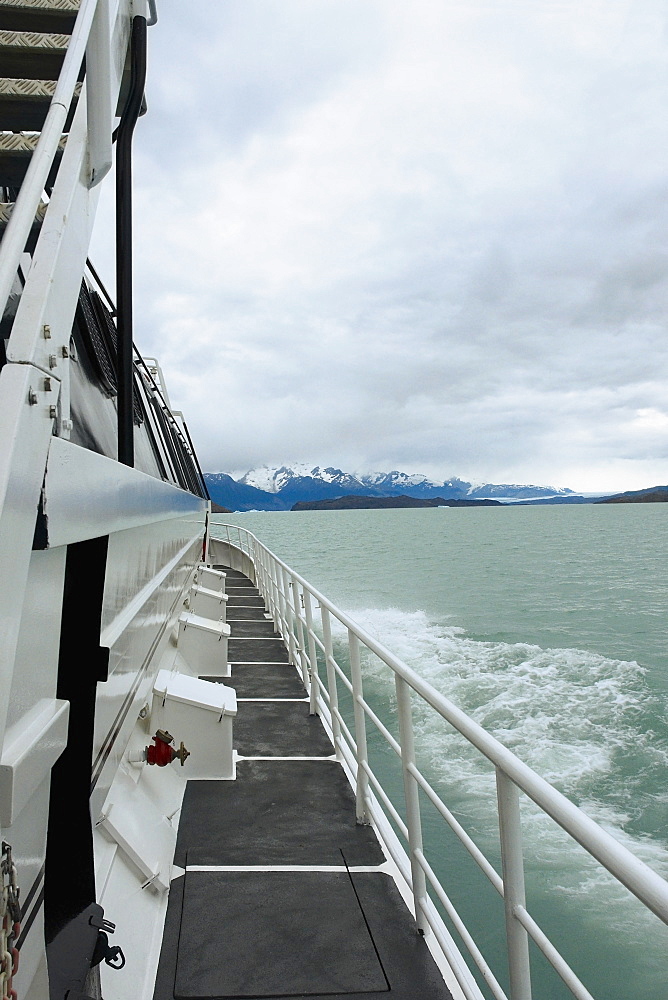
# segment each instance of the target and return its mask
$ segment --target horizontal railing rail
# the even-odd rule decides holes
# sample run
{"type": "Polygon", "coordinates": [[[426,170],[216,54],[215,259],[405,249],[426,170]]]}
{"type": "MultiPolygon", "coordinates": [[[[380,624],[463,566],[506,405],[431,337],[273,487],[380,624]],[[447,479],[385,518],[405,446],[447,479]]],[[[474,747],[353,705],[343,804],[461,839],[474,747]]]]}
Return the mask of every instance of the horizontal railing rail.
{"type": "Polygon", "coordinates": [[[224,542],[245,554],[254,566],[257,586],[309,693],[311,714],[320,714],[331,735],[337,758],[344,765],[355,790],[358,823],[374,823],[389,855],[395,861],[412,894],[416,924],[421,931],[432,930],[467,1000],[482,996],[469,970],[463,966],[458,950],[427,890],[428,885],[456,930],[495,1000],[509,1000],[436,874],[423,845],[419,793],[423,793],[502,898],[505,915],[510,1000],[532,1000],[529,940],[533,941],[577,1000],[594,998],[528,910],[525,896],[520,801],[521,791],[666,925],[668,921],[668,883],[466,714],[272,552],[248,530],[234,525],[214,524],[224,542]],[[495,867],[450,810],[415,761],[412,691],[493,765],[495,769],[502,873],[495,867]],[[376,656],[394,675],[399,736],[393,735],[364,698],[364,678],[361,663],[361,647],[376,656]],[[401,761],[403,780],[402,816],[368,762],[366,722],[370,722],[401,761]],[[332,621],[346,632],[349,672],[335,659],[332,621]],[[339,708],[339,684],[352,699],[352,725],[339,708]],[[314,609],[320,610],[320,626],[315,626],[314,609]],[[326,673],[326,681],[318,676],[321,663],[326,673]]]}

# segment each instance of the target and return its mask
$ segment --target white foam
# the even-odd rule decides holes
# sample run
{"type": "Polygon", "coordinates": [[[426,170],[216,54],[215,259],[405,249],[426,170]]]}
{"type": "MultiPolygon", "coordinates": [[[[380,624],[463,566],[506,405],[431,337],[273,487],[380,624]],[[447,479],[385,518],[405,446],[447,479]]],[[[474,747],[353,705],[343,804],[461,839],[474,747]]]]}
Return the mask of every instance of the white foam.
{"type": "MultiPolygon", "coordinates": [[[[535,645],[477,641],[467,637],[463,629],[434,622],[423,612],[364,608],[349,611],[351,617],[393,651],[435,687],[570,798],[628,848],[666,878],[668,872],[666,844],[633,829],[639,806],[624,774],[631,756],[640,769],[657,773],[651,787],[658,788],[668,760],[668,742],[657,743],[656,735],[643,729],[642,722],[655,697],[644,682],[645,670],[634,661],[615,660],[579,649],[544,649],[535,645]]],[[[523,804],[523,823],[529,879],[540,883],[546,876],[561,895],[578,899],[578,908],[600,919],[601,891],[604,895],[609,923],[642,940],[650,915],[645,915],[624,890],[560,830],[552,820],[530,803],[523,804]],[[595,884],[599,890],[594,901],[589,892],[595,884]]],[[[487,761],[425,705],[415,705],[416,742],[419,759],[447,803],[464,819],[465,825],[485,849],[495,852],[498,844],[493,770],[487,761]]],[[[365,674],[378,694],[393,700],[393,679],[389,671],[375,656],[365,657],[365,674]]]]}

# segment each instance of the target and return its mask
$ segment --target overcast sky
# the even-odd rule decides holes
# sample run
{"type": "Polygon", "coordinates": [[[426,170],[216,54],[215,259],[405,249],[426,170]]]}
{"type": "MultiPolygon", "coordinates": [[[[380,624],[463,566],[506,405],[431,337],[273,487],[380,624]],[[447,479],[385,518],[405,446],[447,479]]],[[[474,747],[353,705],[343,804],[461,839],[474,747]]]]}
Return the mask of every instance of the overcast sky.
{"type": "MultiPolygon", "coordinates": [[[[140,351],[161,359],[174,407],[183,409],[205,470],[224,471],[300,461],[358,471],[391,469],[496,482],[548,483],[580,490],[614,490],[668,483],[668,13],[661,0],[159,0],[159,24],[149,30],[148,114],[135,131],[136,338],[140,351]]],[[[92,257],[113,287],[112,184],[107,184],[92,257]]]]}

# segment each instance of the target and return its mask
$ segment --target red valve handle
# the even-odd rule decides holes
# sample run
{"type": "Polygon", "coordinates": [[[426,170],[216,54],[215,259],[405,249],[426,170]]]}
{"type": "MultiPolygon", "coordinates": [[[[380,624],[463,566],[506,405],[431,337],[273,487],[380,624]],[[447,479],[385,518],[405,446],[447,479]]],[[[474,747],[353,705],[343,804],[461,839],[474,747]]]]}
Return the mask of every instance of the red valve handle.
{"type": "Polygon", "coordinates": [[[175,750],[173,746],[169,745],[173,742],[171,735],[159,730],[153,737],[153,745],[146,747],[146,759],[149,764],[163,767],[169,764],[175,759],[179,759],[182,767],[189,753],[182,742],[179,749],[175,750]],[[169,737],[169,743],[164,737],[169,737]]]}

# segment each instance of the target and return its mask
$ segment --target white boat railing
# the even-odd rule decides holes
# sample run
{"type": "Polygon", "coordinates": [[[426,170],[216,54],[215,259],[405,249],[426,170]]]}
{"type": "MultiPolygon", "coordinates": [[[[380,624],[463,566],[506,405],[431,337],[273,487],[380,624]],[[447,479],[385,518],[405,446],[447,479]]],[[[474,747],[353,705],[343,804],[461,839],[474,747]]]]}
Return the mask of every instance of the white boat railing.
{"type": "Polygon", "coordinates": [[[411,890],[418,929],[433,932],[467,1000],[482,996],[428,891],[428,885],[464,943],[495,1000],[532,1000],[529,938],[536,944],[577,1000],[593,1000],[592,995],[526,908],[519,792],[523,792],[664,923],[668,925],[668,882],[622,845],[570,801],[269,550],[250,531],[230,524],[212,525],[222,542],[246,555],[254,567],[256,584],[309,693],[311,714],[320,714],[332,738],[336,755],[348,773],[355,790],[358,823],[373,822],[384,845],[411,890]],[[502,869],[501,875],[442,800],[416,764],[411,692],[415,693],[495,766],[502,869]],[[504,900],[506,930],[509,994],[502,988],[426,857],[422,837],[420,790],[425,795],[504,900]],[[361,647],[372,653],[394,674],[399,738],[394,737],[365,699],[361,647]],[[400,759],[403,774],[405,822],[369,764],[367,749],[367,721],[371,722],[400,759]],[[346,630],[350,676],[335,658],[332,620],[346,630]],[[341,685],[352,698],[354,723],[352,732],[338,705],[341,685]],[[314,611],[320,611],[320,628],[315,623],[314,611]],[[325,668],[325,678],[320,676],[320,664],[325,668]],[[394,831],[401,833],[405,848],[394,831]]]}

